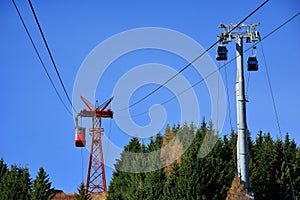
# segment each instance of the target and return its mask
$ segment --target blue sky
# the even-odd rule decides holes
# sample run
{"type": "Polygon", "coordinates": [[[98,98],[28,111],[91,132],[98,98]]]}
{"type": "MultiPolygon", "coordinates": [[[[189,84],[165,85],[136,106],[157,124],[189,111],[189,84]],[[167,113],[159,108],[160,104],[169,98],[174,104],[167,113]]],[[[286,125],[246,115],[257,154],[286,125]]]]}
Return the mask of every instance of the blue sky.
{"type": "MultiPolygon", "coordinates": [[[[0,8],[0,55],[1,77],[0,81],[1,93],[0,105],[2,106],[0,120],[2,131],[2,143],[0,147],[0,156],[9,164],[18,164],[29,167],[33,177],[41,165],[49,174],[54,187],[69,192],[75,191],[82,178],[81,150],[74,147],[74,118],[68,114],[58,99],[46,76],[21,23],[11,1],[2,1],[0,8]]],[[[263,1],[252,1],[242,2],[237,0],[223,1],[157,1],[111,1],[107,2],[91,1],[84,3],[77,1],[51,1],[45,2],[33,0],[33,4],[67,90],[71,97],[77,73],[83,61],[96,46],[111,36],[130,29],[146,27],[161,27],[178,31],[192,38],[207,49],[215,40],[220,31],[218,25],[222,23],[237,23],[259,5],[263,1]]],[[[300,16],[263,41],[263,46],[269,71],[283,134],[288,133],[300,144],[299,126],[300,102],[299,56],[300,48],[300,16]]],[[[277,127],[260,46],[257,46],[257,55],[260,66],[259,72],[251,73],[248,93],[249,101],[247,108],[248,126],[254,138],[260,128],[264,132],[270,132],[275,139],[279,135],[277,127]]],[[[149,50],[126,55],[115,61],[100,81],[95,96],[101,103],[111,96],[118,77],[138,65],[154,62],[170,66],[179,71],[187,62],[165,52],[149,50]]],[[[245,22],[262,24],[257,28],[263,37],[290,17],[300,11],[300,4],[293,0],[280,1],[272,0],[245,22]]],[[[19,8],[49,71],[62,95],[64,95],[50,61],[27,2],[20,0],[16,2],[19,8]]],[[[134,115],[146,110],[154,103],[158,104],[171,96],[171,92],[164,88],[144,102],[129,110],[134,115]]],[[[235,75],[235,61],[227,67],[231,113],[234,129],[236,121],[234,89],[235,75]]],[[[209,94],[204,83],[193,88],[200,100],[201,114],[209,120],[210,112],[209,94]]],[[[113,121],[110,139],[121,148],[127,143],[130,137],[121,132],[113,121]]],[[[166,105],[167,118],[166,123],[178,123],[178,116],[171,114],[179,108],[176,101],[166,105]]],[[[132,102],[151,91],[156,86],[151,84],[139,89],[132,97],[132,102]]],[[[183,73],[193,83],[202,78],[195,74],[191,67],[183,73]]],[[[141,126],[150,122],[147,115],[135,120],[141,126]]],[[[222,134],[228,133],[230,129],[228,112],[222,134]]],[[[235,56],[234,43],[228,45],[230,59],[235,56]]],[[[84,150],[84,178],[86,173],[88,153],[84,150]]],[[[112,169],[106,167],[107,179],[110,180],[112,169]]],[[[208,53],[215,58],[215,48],[208,53]]],[[[104,122],[104,128],[108,129],[109,122],[104,122]]],[[[224,70],[220,70],[224,81],[224,70]]],[[[249,74],[245,71],[246,80],[249,74]]],[[[251,55],[249,51],[245,57],[251,55]]]]}

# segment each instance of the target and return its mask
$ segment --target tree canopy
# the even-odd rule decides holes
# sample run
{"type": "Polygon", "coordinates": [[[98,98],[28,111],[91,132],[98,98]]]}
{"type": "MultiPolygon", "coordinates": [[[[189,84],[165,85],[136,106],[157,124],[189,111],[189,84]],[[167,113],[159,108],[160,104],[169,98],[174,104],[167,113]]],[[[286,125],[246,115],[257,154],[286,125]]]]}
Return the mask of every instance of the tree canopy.
{"type": "MultiPolygon", "coordinates": [[[[188,126],[187,124],[179,125],[173,127],[167,126],[165,134],[152,137],[147,144],[141,144],[137,138],[133,138],[125,147],[120,159],[117,160],[115,165],[116,169],[113,173],[112,179],[109,186],[107,200],[122,199],[126,200],[137,199],[226,199],[247,199],[245,190],[237,177],[236,162],[236,149],[237,135],[233,131],[227,135],[220,137],[213,128],[212,122],[207,124],[203,119],[201,127],[197,128],[192,124],[188,126]],[[158,150],[167,145],[171,143],[174,147],[173,150],[178,152],[167,152],[161,151],[165,159],[172,159],[171,164],[162,168],[152,171],[144,173],[132,173],[121,170],[120,165],[123,165],[122,170],[133,165],[124,155],[126,151],[140,153],[144,152],[148,153],[158,150]],[[186,150],[180,158],[176,158],[174,155],[182,150],[186,150]],[[192,141],[188,140],[192,137],[184,137],[182,136],[193,134],[192,141]],[[207,152],[204,153],[199,151],[200,149],[207,152]],[[211,138],[208,141],[204,142],[207,138],[211,138]],[[188,148],[185,148],[188,143],[188,148]]],[[[300,199],[300,150],[295,141],[290,139],[287,133],[284,142],[279,139],[274,140],[269,132],[264,134],[261,130],[253,141],[249,132],[249,145],[250,183],[256,199],[293,199],[291,186],[288,172],[290,172],[291,178],[293,184],[295,195],[300,199]],[[288,161],[288,166],[286,166],[285,155],[288,161]]],[[[139,167],[143,167],[143,163],[139,163],[139,167]]]]}
{"type": "Polygon", "coordinates": [[[52,198],[54,194],[53,193],[53,189],[51,186],[48,175],[42,167],[40,168],[38,173],[35,179],[33,181],[30,177],[29,169],[26,167],[22,167],[15,165],[13,165],[9,168],[2,158],[0,161],[0,200],[47,200],[52,198]]]}

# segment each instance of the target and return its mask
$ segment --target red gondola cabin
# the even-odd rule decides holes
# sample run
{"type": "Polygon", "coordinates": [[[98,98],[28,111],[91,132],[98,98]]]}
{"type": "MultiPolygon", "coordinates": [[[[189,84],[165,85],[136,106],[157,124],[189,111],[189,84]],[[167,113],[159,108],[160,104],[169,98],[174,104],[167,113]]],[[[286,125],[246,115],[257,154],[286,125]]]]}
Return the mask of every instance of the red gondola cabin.
{"type": "Polygon", "coordinates": [[[75,146],[78,147],[84,147],[86,146],[86,142],[85,133],[86,129],[82,127],[78,127],[76,128],[75,139],[75,146]]]}

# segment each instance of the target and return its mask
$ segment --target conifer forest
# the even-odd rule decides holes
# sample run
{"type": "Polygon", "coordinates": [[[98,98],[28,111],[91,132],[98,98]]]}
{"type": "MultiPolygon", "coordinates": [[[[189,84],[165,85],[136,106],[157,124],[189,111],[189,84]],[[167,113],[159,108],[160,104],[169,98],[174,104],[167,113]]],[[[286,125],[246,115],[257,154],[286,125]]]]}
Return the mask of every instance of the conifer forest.
{"type": "MultiPolygon", "coordinates": [[[[199,151],[206,134],[215,134],[212,123],[206,123],[204,119],[200,128],[196,128],[193,124],[189,125],[185,124],[181,126],[167,127],[164,135],[158,134],[146,145],[134,137],[125,147],[124,150],[134,152],[140,152],[142,153],[154,151],[159,149],[175,137],[180,138],[179,133],[184,134],[192,134],[194,138],[191,144],[180,158],[176,160],[169,166],[153,171],[145,173],[129,173],[118,170],[114,171],[109,187],[107,200],[120,199],[171,199],[240,199],[237,195],[244,196],[245,192],[242,187],[238,187],[236,167],[236,142],[237,138],[236,133],[232,132],[227,135],[218,138],[214,147],[208,155],[204,157],[199,156],[199,151]]],[[[249,151],[250,173],[251,186],[255,193],[255,199],[293,199],[292,190],[290,180],[292,180],[295,195],[300,198],[300,150],[295,141],[286,134],[284,140],[276,139],[272,138],[270,133],[264,133],[260,130],[255,138],[251,138],[249,133],[249,151]],[[288,166],[286,166],[285,158],[282,148],[284,147],[288,166]],[[287,174],[289,169],[291,177],[287,174]]],[[[122,164],[122,169],[129,167],[135,167],[134,164],[139,164],[139,167],[143,167],[141,163],[137,162],[128,163],[125,157],[121,156],[116,165],[117,170],[122,164]]],[[[180,152],[184,147],[185,142],[178,144],[174,143],[175,149],[180,152]]]]}

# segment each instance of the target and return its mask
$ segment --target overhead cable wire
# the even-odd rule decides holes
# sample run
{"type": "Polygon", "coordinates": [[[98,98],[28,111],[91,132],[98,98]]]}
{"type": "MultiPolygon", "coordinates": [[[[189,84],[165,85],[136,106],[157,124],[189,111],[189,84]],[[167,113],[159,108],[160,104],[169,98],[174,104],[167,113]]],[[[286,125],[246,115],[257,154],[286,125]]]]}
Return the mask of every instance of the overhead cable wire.
{"type": "MultiPolygon", "coordinates": [[[[197,85],[205,81],[206,80],[221,69],[225,67],[227,65],[234,61],[238,57],[236,56],[230,60],[223,65],[213,71],[207,75],[203,78],[196,82],[194,84],[178,93],[179,94],[176,94],[167,100],[160,104],[158,105],[164,105],[170,102],[177,97],[183,94],[192,88],[193,88],[197,85]]],[[[146,111],[139,114],[131,116],[134,117],[135,117],[148,113],[148,111],[146,111]]],[[[250,48],[251,50],[251,47],[244,51],[245,52],[247,52],[250,48]]]]}
{"type": "Polygon", "coordinates": [[[246,86],[246,91],[245,93],[247,100],[249,96],[248,93],[249,89],[250,81],[251,72],[248,72],[248,74],[246,86]]]}
{"type": "MultiPolygon", "coordinates": [[[[111,135],[112,129],[113,117],[111,120],[110,118],[109,129],[108,133],[106,137],[107,137],[108,141],[111,141],[111,135]]],[[[108,159],[109,154],[110,150],[110,144],[109,142],[106,148],[106,152],[104,156],[104,159],[108,159]]]]}
{"type": "MultiPolygon", "coordinates": [[[[221,66],[204,77],[189,87],[175,95],[170,98],[159,105],[164,105],[170,102],[177,97],[183,94],[192,88],[199,84],[203,82],[218,71],[219,70],[225,67],[236,59],[239,56],[236,56],[221,66]]],[[[261,42],[267,38],[280,29],[294,19],[300,14],[300,12],[298,12],[290,18],[276,28],[274,29],[262,38],[257,42],[242,52],[244,53],[248,52],[248,51],[261,42]]],[[[148,113],[150,111],[146,111],[132,116],[130,117],[137,117],[148,113]]],[[[153,109],[157,108],[158,107],[154,107],[153,109]]]]}
{"type": "MultiPolygon", "coordinates": [[[[229,120],[230,123],[231,133],[233,132],[234,134],[233,138],[231,138],[233,142],[232,143],[232,149],[234,152],[235,147],[234,136],[238,137],[237,136],[234,132],[234,130],[232,122],[231,106],[230,101],[229,90],[228,81],[227,68],[227,64],[224,60],[224,64],[225,80],[227,99],[229,120]]],[[[237,159],[237,158],[235,155],[233,158],[235,172],[235,176],[238,177],[237,159]]],[[[238,190],[238,181],[239,179],[237,177],[235,187],[238,192],[237,193],[237,199],[240,200],[240,192],[238,190]]]]}
{"type": "MultiPolygon", "coordinates": [[[[272,103],[275,115],[277,127],[279,132],[280,139],[283,140],[282,134],[282,130],[280,125],[279,116],[277,109],[277,108],[273,91],[272,85],[271,83],[270,76],[268,68],[264,51],[263,46],[261,41],[261,46],[263,58],[264,65],[266,70],[266,74],[269,87],[270,93],[272,99],[272,103]]],[[[283,144],[282,147],[282,148],[284,156],[286,166],[288,173],[289,180],[292,192],[293,198],[295,200],[296,200],[294,188],[290,172],[290,169],[286,153],[286,150],[283,144]]]]}
{"type": "Polygon", "coordinates": [[[168,83],[175,78],[189,67],[200,58],[204,55],[217,44],[221,41],[222,41],[224,37],[226,37],[233,31],[238,27],[250,17],[266,4],[269,0],[266,0],[243,19],[235,26],[228,32],[221,37],[209,47],[198,56],[190,62],[180,70],[174,75],[168,79],[162,84],[152,91],[132,104],[124,108],[118,110],[116,111],[121,111],[126,110],[138,104],[143,101],[156,92],[163,87],[168,83]]]}
{"type": "Polygon", "coordinates": [[[231,130],[232,132],[233,130],[232,120],[231,113],[230,99],[228,85],[228,80],[226,63],[224,62],[225,79],[226,88],[227,98],[228,106],[229,116],[230,122],[229,120],[230,124],[231,130]]]}
{"type": "Polygon", "coordinates": [[[24,28],[34,49],[43,68],[51,84],[54,89],[56,94],[60,101],[63,105],[69,114],[72,115],[72,113],[68,108],[64,102],[55,85],[44,63],[41,57],[33,40],[27,27],[19,10],[14,0],[12,0],[12,2],[16,10],[24,28]]]}
{"type": "Polygon", "coordinates": [[[83,150],[81,147],[81,170],[82,182],[84,182],[84,174],[83,176],[84,170],[84,163],[83,165],[84,161],[83,154],[83,150]]]}
{"type": "MultiPolygon", "coordinates": [[[[217,81],[217,111],[216,113],[217,117],[216,122],[217,120],[217,129],[219,135],[219,105],[220,93],[219,95],[220,91],[220,76],[218,76],[217,81]]],[[[220,73],[220,63],[219,61],[218,73],[220,73]]]]}
{"type": "Polygon", "coordinates": [[[49,47],[44,34],[43,32],[40,24],[35,11],[33,6],[30,0],[28,0],[31,10],[33,14],[39,30],[42,37],[47,50],[50,57],[52,63],[55,69],[57,75],[59,79],[61,85],[67,98],[69,103],[75,112],[77,113],[75,109],[72,104],[71,100],[67,92],[64,84],[61,77],[55,62],[49,47]]]}

